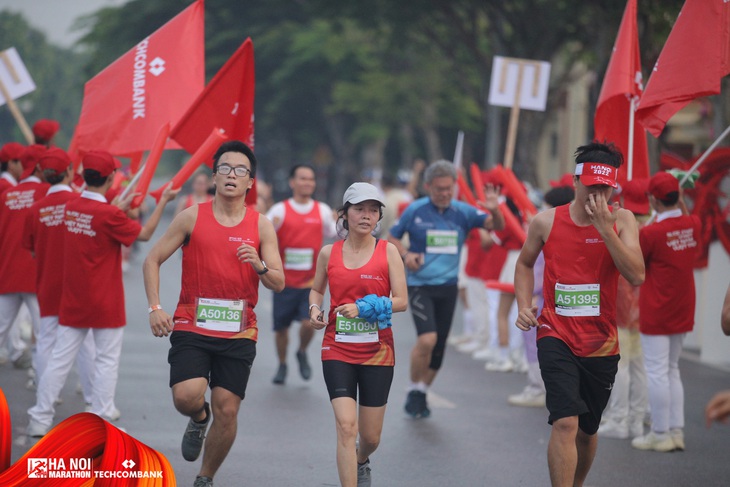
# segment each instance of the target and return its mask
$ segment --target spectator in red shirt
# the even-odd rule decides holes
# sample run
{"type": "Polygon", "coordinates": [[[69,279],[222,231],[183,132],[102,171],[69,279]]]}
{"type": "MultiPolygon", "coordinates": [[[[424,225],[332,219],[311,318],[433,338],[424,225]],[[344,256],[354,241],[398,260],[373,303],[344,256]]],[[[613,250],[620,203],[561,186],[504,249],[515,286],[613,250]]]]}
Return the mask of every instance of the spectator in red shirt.
{"type": "Polygon", "coordinates": [[[643,350],[652,420],[651,431],[645,435],[633,439],[632,446],[638,449],[664,452],[684,449],[684,394],[678,364],[684,338],[693,329],[695,306],[694,264],[697,251],[701,224],[697,216],[687,214],[681,196],[678,180],[669,173],[659,172],[652,177],[649,184],[649,197],[651,205],[658,215],[654,223],[640,230],[640,243],[646,267],[646,280],[641,289],[639,299],[639,313],[641,340],[643,350]]]}
{"type": "Polygon", "coordinates": [[[124,327],[126,322],[121,261],[121,245],[131,245],[135,240],[148,241],[154,233],[166,204],[180,192],[168,186],[163,193],[159,204],[143,227],[125,213],[136,193],[132,193],[121,202],[119,207],[109,204],[104,196],[113,182],[114,174],[121,164],[106,151],[90,151],[83,157],[84,177],[87,187],[80,197],[67,202],[65,210],[66,235],[63,256],[63,269],[62,292],[56,343],[45,371],[39,382],[36,405],[29,410],[30,421],[27,430],[28,437],[45,436],[52,423],[55,412],[54,402],[63,386],[88,332],[92,332],[96,350],[94,365],[91,412],[107,419],[119,419],[114,400],[124,327]]]}

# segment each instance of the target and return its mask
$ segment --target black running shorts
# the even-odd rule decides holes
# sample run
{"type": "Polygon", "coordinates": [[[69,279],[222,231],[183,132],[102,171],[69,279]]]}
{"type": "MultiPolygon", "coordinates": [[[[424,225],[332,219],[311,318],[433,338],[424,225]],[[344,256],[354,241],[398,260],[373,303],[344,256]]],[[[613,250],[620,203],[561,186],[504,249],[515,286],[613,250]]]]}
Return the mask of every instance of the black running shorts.
{"type": "Polygon", "coordinates": [[[171,348],[168,355],[168,362],[170,366],[170,387],[180,382],[195,378],[207,378],[210,388],[221,387],[234,393],[244,399],[251,368],[256,355],[256,342],[248,339],[227,339],[206,336],[191,332],[175,331],[170,337],[171,348]]]}
{"type": "Polygon", "coordinates": [[[418,335],[430,332],[435,332],[440,336],[447,337],[451,326],[458,296],[458,289],[457,284],[451,285],[425,286],[408,286],[409,304],[418,335]]]}
{"type": "Polygon", "coordinates": [[[549,423],[565,417],[579,416],[579,429],[591,436],[597,432],[603,411],[609,400],[620,356],[596,357],[577,357],[563,341],[553,337],[545,337],[537,341],[539,365],[546,390],[546,405],[549,412],[549,423]]]}
{"type": "Polygon", "coordinates": [[[299,320],[300,321],[309,319],[309,302],[310,288],[285,288],[279,293],[273,293],[273,329],[276,331],[284,330],[290,327],[293,321],[299,320]]]}
{"type": "Polygon", "coordinates": [[[349,397],[356,401],[359,390],[359,405],[367,407],[380,407],[386,405],[394,373],[394,366],[379,366],[354,364],[333,360],[322,361],[324,378],[329,392],[330,400],[340,397],[349,397]]]}

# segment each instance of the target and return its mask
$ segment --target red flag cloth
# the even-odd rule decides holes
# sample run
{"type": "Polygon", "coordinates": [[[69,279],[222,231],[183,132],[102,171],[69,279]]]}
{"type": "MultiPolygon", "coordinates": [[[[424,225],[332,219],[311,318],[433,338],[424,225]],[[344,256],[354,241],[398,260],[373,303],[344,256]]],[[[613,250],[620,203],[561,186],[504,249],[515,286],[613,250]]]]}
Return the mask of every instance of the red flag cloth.
{"type": "MultiPolygon", "coordinates": [[[[254,135],[254,99],[255,79],[253,45],[249,37],[244,42],[218,72],[172,130],[171,137],[176,141],[189,153],[194,154],[214,129],[222,129],[229,140],[240,140],[253,149],[254,135]]],[[[207,160],[208,165],[212,165],[211,160],[207,160]]]]}
{"type": "MultiPolygon", "coordinates": [[[[637,0],[628,0],[600,92],[594,119],[594,131],[596,140],[613,142],[624,156],[626,163],[618,171],[618,184],[623,185],[628,180],[629,120],[631,113],[631,97],[639,98],[642,94],[642,77],[637,25],[637,0]]],[[[635,122],[633,134],[633,168],[631,178],[649,178],[649,161],[645,129],[635,122]]]]}
{"type": "MultiPolygon", "coordinates": [[[[223,130],[226,138],[230,140],[239,140],[254,148],[254,103],[255,77],[253,43],[248,37],[216,74],[200,95],[172,130],[171,137],[190,153],[194,154],[205,141],[208,133],[216,129],[223,130]]],[[[257,201],[256,180],[247,194],[246,203],[252,207],[257,201]]],[[[212,160],[210,156],[204,161],[212,168],[212,160]]]]}
{"type": "MultiPolygon", "coordinates": [[[[198,0],[137,45],[86,83],[80,118],[71,144],[76,156],[93,149],[102,149],[116,155],[125,155],[150,149],[159,128],[166,123],[175,124],[204,88],[204,0],[198,0]]],[[[167,148],[179,148],[176,143],[168,144],[167,148]]]]}
{"type": "Polygon", "coordinates": [[[726,0],[686,0],[680,13],[656,63],[638,107],[636,118],[649,132],[658,137],[671,117],[694,98],[721,93],[721,78],[730,73],[730,3],[726,0]]]}

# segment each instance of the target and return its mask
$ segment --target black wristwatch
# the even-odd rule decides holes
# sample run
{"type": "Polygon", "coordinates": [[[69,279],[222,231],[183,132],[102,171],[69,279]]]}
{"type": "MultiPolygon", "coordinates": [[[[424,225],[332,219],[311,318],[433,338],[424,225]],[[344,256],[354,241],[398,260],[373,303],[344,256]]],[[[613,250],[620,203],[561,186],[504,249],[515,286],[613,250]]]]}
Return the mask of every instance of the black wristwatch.
{"type": "Polygon", "coordinates": [[[263,264],[263,269],[260,271],[256,271],[258,275],[263,275],[269,271],[269,270],[266,264],[263,260],[261,260],[262,266],[263,264]]]}

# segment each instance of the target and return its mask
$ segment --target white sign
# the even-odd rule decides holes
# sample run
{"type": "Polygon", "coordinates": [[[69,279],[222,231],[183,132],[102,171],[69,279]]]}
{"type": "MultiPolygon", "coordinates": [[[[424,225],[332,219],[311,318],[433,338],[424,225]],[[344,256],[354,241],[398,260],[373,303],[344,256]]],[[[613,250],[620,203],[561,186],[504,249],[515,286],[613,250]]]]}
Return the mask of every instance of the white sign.
{"type": "Polygon", "coordinates": [[[494,56],[488,101],[491,105],[511,107],[518,103],[519,108],[540,111],[544,111],[546,107],[550,70],[551,66],[549,62],[494,56]],[[519,88],[519,98],[517,96],[519,88]]]}
{"type": "MultiPolygon", "coordinates": [[[[0,80],[5,87],[10,97],[14,100],[35,90],[36,87],[30,75],[18,54],[16,49],[13,47],[1,52],[0,53],[0,80]]],[[[0,92],[0,107],[7,102],[0,92]]]]}

